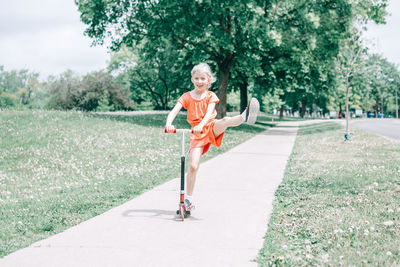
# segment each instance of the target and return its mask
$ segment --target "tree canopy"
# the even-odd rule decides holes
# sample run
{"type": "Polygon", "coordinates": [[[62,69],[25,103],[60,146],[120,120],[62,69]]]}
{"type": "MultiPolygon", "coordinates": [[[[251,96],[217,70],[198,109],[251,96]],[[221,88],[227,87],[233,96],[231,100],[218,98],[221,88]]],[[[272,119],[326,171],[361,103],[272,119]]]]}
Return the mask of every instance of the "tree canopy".
{"type": "Polygon", "coordinates": [[[148,47],[153,46],[151,55],[156,56],[163,40],[181,51],[174,64],[176,69],[185,70],[202,61],[208,62],[217,70],[218,84],[217,93],[221,101],[217,109],[220,115],[224,116],[226,112],[226,100],[230,78],[235,77],[234,84],[240,88],[243,103],[246,99],[249,83],[255,82],[261,90],[259,94],[264,95],[272,91],[279,90],[283,102],[296,106],[300,101],[304,110],[308,102],[312,104],[318,102],[325,107],[328,100],[326,90],[332,85],[331,70],[335,58],[339,50],[339,41],[349,36],[349,30],[354,22],[364,23],[371,19],[377,22],[384,22],[386,0],[368,0],[359,1],[339,0],[312,1],[306,0],[226,1],[189,0],[171,1],[131,1],[127,0],[109,1],[75,0],[81,15],[81,19],[88,27],[85,32],[89,37],[93,38],[95,44],[103,44],[106,37],[111,40],[111,49],[118,50],[121,46],[136,47],[145,42],[148,47]]]}
{"type": "MultiPolygon", "coordinates": [[[[240,110],[245,108],[249,95],[257,97],[263,110],[280,109],[282,115],[284,110],[299,111],[301,116],[315,112],[325,113],[333,109],[343,110],[346,93],[335,64],[345,52],[345,44],[355,36],[360,36],[368,21],[385,22],[387,0],[321,0],[252,0],[248,1],[172,0],[149,0],[141,1],[119,0],[75,0],[83,22],[87,25],[85,34],[92,38],[95,45],[108,44],[113,53],[107,71],[87,74],[96,78],[79,78],[78,84],[70,77],[61,76],[44,83],[39,83],[32,73],[28,81],[22,77],[28,73],[0,70],[0,105],[34,105],[39,95],[54,103],[55,96],[65,94],[73,106],[68,108],[88,110],[99,109],[113,110],[138,108],[170,109],[181,94],[191,88],[190,69],[199,62],[207,62],[217,74],[217,81],[211,89],[221,98],[217,108],[220,118],[227,112],[227,96],[234,98],[228,103],[236,105],[240,99],[240,110]],[[78,92],[91,100],[86,103],[74,100],[74,95],[64,92],[78,92]],[[118,104],[114,95],[126,98],[126,102],[118,104]],[[60,90],[54,90],[58,81],[60,90]],[[104,88],[99,91],[93,87],[104,88]],[[135,101],[135,106],[129,101],[135,101]]],[[[353,106],[371,108],[376,101],[364,96],[374,96],[376,91],[370,90],[372,82],[366,86],[361,74],[349,75],[348,98],[353,106]],[[367,93],[359,93],[368,89],[367,93]]],[[[385,81],[375,88],[385,87],[386,94],[381,94],[388,104],[383,109],[389,111],[393,109],[391,95],[397,93],[395,79],[391,82],[385,81]]]]}

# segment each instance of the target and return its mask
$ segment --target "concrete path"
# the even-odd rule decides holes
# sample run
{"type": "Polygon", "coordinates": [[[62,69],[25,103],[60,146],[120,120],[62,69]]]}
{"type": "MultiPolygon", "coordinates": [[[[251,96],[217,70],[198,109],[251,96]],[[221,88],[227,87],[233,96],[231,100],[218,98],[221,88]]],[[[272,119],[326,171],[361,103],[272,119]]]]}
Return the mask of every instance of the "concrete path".
{"type": "Polygon", "coordinates": [[[256,266],[255,260],[263,244],[275,191],[283,176],[285,167],[296,137],[298,122],[287,122],[258,135],[233,149],[202,164],[199,171],[195,191],[196,208],[192,216],[183,222],[175,214],[179,199],[179,179],[175,179],[155,188],[120,206],[58,234],[9,255],[0,260],[0,266],[80,267],[135,266],[256,266]]]}

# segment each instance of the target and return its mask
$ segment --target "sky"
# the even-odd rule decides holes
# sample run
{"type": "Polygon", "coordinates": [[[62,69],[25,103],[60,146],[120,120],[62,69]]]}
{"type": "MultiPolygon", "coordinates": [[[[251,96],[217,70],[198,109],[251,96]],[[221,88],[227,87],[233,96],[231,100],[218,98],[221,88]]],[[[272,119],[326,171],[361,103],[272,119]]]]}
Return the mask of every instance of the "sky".
{"type": "MultiPolygon", "coordinates": [[[[106,47],[98,46],[91,46],[92,40],[83,34],[87,26],[80,21],[80,14],[72,0],[0,0],[0,63],[7,71],[11,70],[28,69],[34,72],[39,72],[43,80],[49,75],[58,75],[69,69],[81,74],[106,68],[110,55],[106,47]]],[[[366,36],[374,45],[373,51],[381,54],[391,62],[400,65],[400,33],[400,0],[390,0],[388,10],[392,15],[387,17],[387,25],[379,25],[369,24],[366,36]]]]}
{"type": "Polygon", "coordinates": [[[81,74],[106,68],[110,56],[106,47],[97,46],[91,47],[92,40],[83,34],[87,26],[80,21],[80,14],[75,5],[73,0],[0,0],[0,65],[4,66],[5,70],[24,69],[40,73],[42,78],[47,78],[48,75],[58,75],[69,69],[81,74]]]}
{"type": "Polygon", "coordinates": [[[400,68],[400,26],[400,0],[389,0],[388,13],[389,11],[390,15],[386,17],[386,24],[381,25],[377,25],[373,23],[368,23],[368,31],[364,34],[367,39],[368,46],[370,47],[371,51],[381,54],[391,62],[397,64],[400,71],[400,68]]]}

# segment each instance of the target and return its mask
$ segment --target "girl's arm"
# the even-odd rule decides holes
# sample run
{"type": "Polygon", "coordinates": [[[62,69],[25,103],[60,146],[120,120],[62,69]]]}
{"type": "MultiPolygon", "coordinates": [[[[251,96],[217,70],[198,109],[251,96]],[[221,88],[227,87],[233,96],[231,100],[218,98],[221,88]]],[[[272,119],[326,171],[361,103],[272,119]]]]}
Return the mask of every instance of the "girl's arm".
{"type": "Polygon", "coordinates": [[[182,108],[182,104],[179,102],[177,102],[177,103],[173,109],[172,109],[167,118],[165,129],[166,129],[167,133],[171,133],[173,132],[175,128],[172,124],[173,121],[178,113],[181,109],[182,108]]]}
{"type": "Polygon", "coordinates": [[[200,123],[196,126],[193,128],[193,132],[196,133],[201,133],[201,132],[203,128],[208,122],[210,119],[215,108],[216,103],[209,103],[206,113],[204,117],[200,123]]]}

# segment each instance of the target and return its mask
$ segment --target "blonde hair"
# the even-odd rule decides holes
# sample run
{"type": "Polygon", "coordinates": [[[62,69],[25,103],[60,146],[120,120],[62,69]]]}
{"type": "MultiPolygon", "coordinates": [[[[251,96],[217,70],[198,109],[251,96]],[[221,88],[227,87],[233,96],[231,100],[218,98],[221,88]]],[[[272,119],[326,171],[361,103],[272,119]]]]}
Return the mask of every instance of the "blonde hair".
{"type": "Polygon", "coordinates": [[[210,88],[212,83],[213,83],[217,80],[216,79],[211,70],[210,66],[206,63],[201,63],[197,65],[193,67],[193,69],[191,70],[191,74],[192,78],[195,74],[195,73],[200,72],[206,74],[210,79],[210,83],[208,86],[208,88],[210,88]]]}

